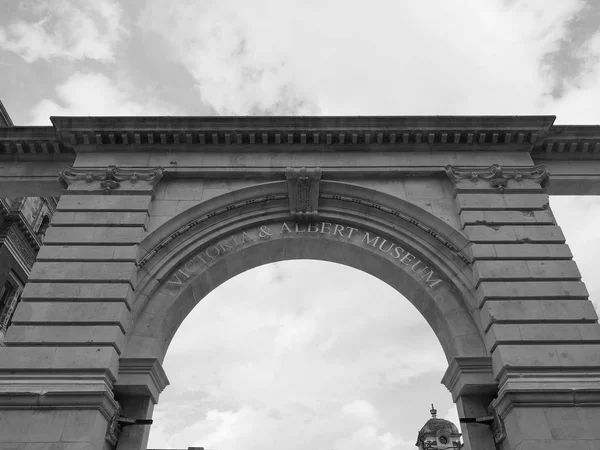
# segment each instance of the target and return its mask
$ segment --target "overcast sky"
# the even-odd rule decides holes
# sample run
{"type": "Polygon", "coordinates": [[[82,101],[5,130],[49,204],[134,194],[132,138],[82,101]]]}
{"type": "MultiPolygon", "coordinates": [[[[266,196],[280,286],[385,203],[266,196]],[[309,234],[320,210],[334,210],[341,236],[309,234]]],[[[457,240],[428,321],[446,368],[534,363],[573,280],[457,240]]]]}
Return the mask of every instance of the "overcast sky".
{"type": "MultiPolygon", "coordinates": [[[[0,97],[17,125],[48,125],[50,115],[278,115],[554,114],[559,124],[596,124],[600,122],[600,2],[593,0],[439,0],[435,1],[279,0],[114,1],[110,0],[0,0],[0,97]]],[[[263,266],[232,279],[210,294],[188,317],[174,338],[164,365],[171,382],[156,407],[149,448],[184,448],[195,445],[221,450],[355,450],[406,450],[414,448],[417,432],[429,416],[430,403],[435,403],[440,416],[458,420],[449,394],[440,382],[446,366],[442,349],[426,323],[408,301],[378,279],[344,266],[312,261],[295,261],[263,266]]],[[[600,204],[596,198],[551,198],[551,204],[571,246],[595,304],[600,294],[600,281],[595,268],[600,222],[600,204]]]]}

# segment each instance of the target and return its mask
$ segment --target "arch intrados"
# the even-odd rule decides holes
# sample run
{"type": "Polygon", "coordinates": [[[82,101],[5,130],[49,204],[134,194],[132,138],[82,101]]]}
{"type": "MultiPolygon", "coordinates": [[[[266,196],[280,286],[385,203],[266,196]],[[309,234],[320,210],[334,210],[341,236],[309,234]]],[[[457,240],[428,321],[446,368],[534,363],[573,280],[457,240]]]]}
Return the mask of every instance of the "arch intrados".
{"type": "MultiPolygon", "coordinates": [[[[263,242],[230,253],[208,268],[196,275],[178,295],[165,297],[164,288],[167,276],[187,261],[190,256],[209,243],[242,229],[267,223],[290,221],[286,203],[282,205],[263,205],[257,210],[224,216],[206,229],[190,230],[172,241],[169,248],[162,249],[152,263],[143,269],[137,298],[134,303],[137,316],[131,336],[139,342],[152,342],[151,349],[141,349],[138,344],[127,347],[124,357],[150,356],[147,351],[162,360],[175,331],[197,303],[212,290],[235,275],[267,263],[292,259],[313,259],[335,262],[362,270],[386,282],[411,301],[426,319],[438,337],[448,359],[457,356],[486,356],[479,327],[469,311],[473,300],[468,297],[473,288],[469,277],[464,275],[464,265],[454,253],[441,245],[427,232],[419,233],[402,223],[388,223],[376,214],[369,216],[365,227],[406,246],[433,264],[445,278],[444,287],[429,293],[415,278],[402,271],[387,258],[370,249],[358,247],[350,243],[318,240],[308,238],[282,239],[263,242]]],[[[159,229],[143,242],[146,252],[170,230],[177,230],[209,211],[205,203],[183,213],[159,229]]],[[[225,195],[209,203],[222,208],[232,200],[243,200],[261,195],[281,193],[286,187],[279,183],[270,183],[225,195]]],[[[399,201],[394,206],[408,206],[402,212],[407,215],[416,212],[417,217],[438,230],[451,230],[451,234],[443,236],[458,246],[462,246],[461,234],[434,216],[407,202],[399,201]]],[[[359,217],[365,218],[363,211],[353,211],[358,205],[345,205],[341,208],[323,206],[322,220],[340,221],[346,224],[356,224],[359,217]]],[[[384,200],[389,196],[363,188],[329,182],[329,192],[342,190],[347,194],[371,194],[369,201],[384,200]]]]}

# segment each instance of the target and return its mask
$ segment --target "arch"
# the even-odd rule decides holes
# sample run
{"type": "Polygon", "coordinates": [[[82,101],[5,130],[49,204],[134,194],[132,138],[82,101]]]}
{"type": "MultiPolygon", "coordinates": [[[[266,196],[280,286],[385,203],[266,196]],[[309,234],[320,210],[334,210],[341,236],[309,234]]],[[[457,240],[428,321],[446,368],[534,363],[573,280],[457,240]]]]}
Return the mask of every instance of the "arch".
{"type": "Polygon", "coordinates": [[[205,295],[225,281],[242,272],[267,263],[290,259],[314,259],[335,262],[362,270],[384,281],[399,291],[419,310],[435,332],[449,361],[455,356],[487,356],[482,337],[483,333],[474,314],[476,310],[468,252],[468,241],[461,233],[431,214],[412,204],[389,195],[355,185],[333,182],[321,182],[318,221],[301,223],[291,220],[286,183],[274,182],[234,191],[191,208],[171,220],[143,240],[138,257],[140,267],[133,308],[133,326],[122,358],[154,357],[162,361],[172,337],[186,316],[205,295]]]}

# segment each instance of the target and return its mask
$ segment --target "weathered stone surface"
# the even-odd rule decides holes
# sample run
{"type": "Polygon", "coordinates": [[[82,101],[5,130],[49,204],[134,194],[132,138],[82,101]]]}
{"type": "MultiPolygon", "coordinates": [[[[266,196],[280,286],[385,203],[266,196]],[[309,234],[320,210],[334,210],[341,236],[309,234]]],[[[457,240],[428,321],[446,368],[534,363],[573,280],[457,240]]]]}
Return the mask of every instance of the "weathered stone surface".
{"type": "Polygon", "coordinates": [[[128,305],[131,304],[133,295],[130,283],[85,283],[45,282],[29,282],[25,287],[22,294],[23,300],[36,301],[65,301],[94,302],[98,301],[105,302],[123,302],[128,305]]]}
{"type": "Polygon", "coordinates": [[[51,227],[46,234],[44,242],[45,245],[99,245],[103,244],[108,246],[113,245],[130,245],[139,243],[144,235],[144,229],[141,227],[51,227]]]}
{"type": "Polygon", "coordinates": [[[473,264],[474,274],[473,282],[477,285],[484,281],[490,281],[537,280],[549,279],[554,280],[561,279],[567,281],[576,281],[582,278],[575,262],[571,260],[558,260],[540,261],[522,260],[514,261],[492,260],[485,260],[483,261],[477,261],[473,264]]]}
{"type": "Polygon", "coordinates": [[[487,348],[491,353],[500,344],[537,343],[553,342],[574,343],[600,343],[600,325],[596,323],[592,324],[567,324],[545,323],[530,323],[526,324],[493,324],[486,334],[485,340],[487,348]]]}
{"type": "Polygon", "coordinates": [[[510,226],[465,226],[464,231],[471,241],[476,243],[565,243],[565,238],[561,229],[557,226],[510,226]]]}
{"type": "Polygon", "coordinates": [[[5,342],[7,346],[18,346],[25,345],[32,347],[37,345],[52,346],[59,346],[84,345],[94,347],[108,346],[114,347],[118,354],[120,354],[124,346],[125,337],[120,326],[110,325],[103,326],[59,325],[34,325],[30,326],[14,325],[8,328],[5,342]]]}
{"type": "Polygon", "coordinates": [[[550,209],[545,210],[494,210],[490,211],[486,210],[465,210],[460,213],[460,218],[462,226],[471,225],[527,225],[531,224],[548,225],[556,224],[550,209]]]}
{"type": "Polygon", "coordinates": [[[61,302],[57,301],[51,302],[35,302],[21,301],[14,314],[12,321],[13,325],[44,324],[66,324],[71,323],[83,325],[87,324],[118,325],[125,333],[129,320],[129,310],[125,303],[100,302],[61,302]]]}
{"type": "Polygon", "coordinates": [[[467,210],[488,210],[509,209],[507,210],[521,209],[540,210],[548,207],[548,196],[545,194],[534,194],[530,193],[526,194],[507,193],[505,194],[491,193],[487,194],[475,193],[458,193],[456,198],[460,213],[467,210]]]}
{"type": "Polygon", "coordinates": [[[517,244],[475,244],[471,246],[471,250],[474,260],[481,260],[485,259],[494,260],[520,260],[533,259],[537,260],[544,259],[572,259],[572,254],[569,248],[566,244],[541,244],[519,243],[517,244]]]}
{"type": "Polygon", "coordinates": [[[62,212],[66,212],[70,211],[77,212],[87,211],[118,212],[146,212],[151,204],[151,195],[136,196],[120,195],[62,195],[57,206],[57,211],[62,212]]]}
{"type": "Polygon", "coordinates": [[[30,281],[50,282],[59,280],[62,282],[68,281],[86,283],[100,283],[104,282],[121,283],[126,282],[134,284],[137,271],[135,264],[127,262],[36,262],[33,267],[30,276],[30,281]]]}
{"type": "Polygon", "coordinates": [[[87,245],[83,246],[71,245],[64,246],[54,245],[46,245],[41,248],[37,256],[37,261],[79,261],[83,262],[88,261],[123,262],[135,261],[137,253],[137,249],[134,245],[118,246],[87,245]]]}
{"type": "Polygon", "coordinates": [[[567,298],[576,299],[587,299],[589,295],[584,283],[577,281],[547,281],[493,282],[481,282],[477,289],[477,295],[481,304],[486,301],[492,299],[498,300],[509,299],[513,299],[520,300],[529,298],[538,299],[563,299],[567,298]]]}
{"type": "Polygon", "coordinates": [[[75,226],[79,225],[88,226],[137,226],[144,227],[148,219],[148,212],[120,212],[117,214],[113,214],[102,211],[82,211],[78,212],[74,211],[68,212],[59,211],[53,215],[52,222],[52,226],[75,226]]]}
{"type": "Polygon", "coordinates": [[[481,318],[483,327],[486,332],[493,323],[532,323],[548,321],[553,323],[562,322],[588,322],[593,323],[597,322],[598,317],[592,303],[587,300],[574,300],[570,299],[558,300],[535,300],[492,300],[486,301],[481,310],[481,318]]]}
{"type": "Polygon", "coordinates": [[[118,355],[115,349],[111,347],[95,347],[91,346],[81,347],[41,347],[37,346],[27,347],[9,347],[2,348],[2,371],[20,371],[20,370],[41,372],[55,370],[65,370],[80,371],[83,375],[87,371],[106,371],[112,379],[116,379],[118,366],[118,355]]]}

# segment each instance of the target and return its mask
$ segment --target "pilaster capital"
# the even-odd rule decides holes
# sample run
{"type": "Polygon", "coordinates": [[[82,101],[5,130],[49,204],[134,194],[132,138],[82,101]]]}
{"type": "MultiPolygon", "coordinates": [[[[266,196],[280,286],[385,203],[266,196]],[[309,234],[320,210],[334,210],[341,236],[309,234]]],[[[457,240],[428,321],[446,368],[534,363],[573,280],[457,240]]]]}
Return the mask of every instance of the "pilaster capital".
{"type": "Polygon", "coordinates": [[[68,189],[70,194],[81,192],[87,194],[93,191],[103,192],[107,194],[117,190],[121,194],[128,194],[153,193],[153,189],[163,176],[165,170],[161,167],[147,168],[120,168],[110,164],[107,168],[91,168],[87,169],[83,168],[65,167],[59,174],[59,182],[64,189],[68,189]]]}
{"type": "Polygon", "coordinates": [[[159,360],[155,358],[121,358],[119,362],[119,370],[118,379],[115,384],[115,391],[129,395],[149,395],[156,404],[160,394],[169,383],[166,373],[165,373],[159,360]]]}
{"type": "Polygon", "coordinates": [[[441,381],[451,393],[455,403],[460,396],[467,395],[489,395],[493,396],[497,390],[498,384],[493,375],[492,362],[491,357],[454,357],[450,363],[441,381]]]}
{"type": "Polygon", "coordinates": [[[504,167],[497,164],[487,167],[461,167],[449,165],[445,167],[446,173],[449,178],[458,188],[463,187],[477,187],[480,181],[487,182],[491,188],[502,191],[509,186],[509,181],[520,183],[526,180],[530,180],[544,188],[548,181],[548,173],[544,165],[540,165],[528,167],[504,167]]]}
{"type": "Polygon", "coordinates": [[[288,189],[290,208],[290,212],[294,218],[305,220],[316,219],[318,216],[319,186],[321,178],[321,168],[316,168],[308,169],[304,167],[299,169],[287,167],[286,172],[286,178],[288,182],[288,189]]]}

